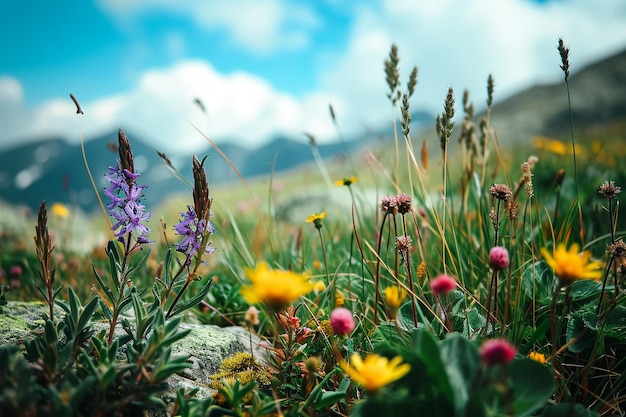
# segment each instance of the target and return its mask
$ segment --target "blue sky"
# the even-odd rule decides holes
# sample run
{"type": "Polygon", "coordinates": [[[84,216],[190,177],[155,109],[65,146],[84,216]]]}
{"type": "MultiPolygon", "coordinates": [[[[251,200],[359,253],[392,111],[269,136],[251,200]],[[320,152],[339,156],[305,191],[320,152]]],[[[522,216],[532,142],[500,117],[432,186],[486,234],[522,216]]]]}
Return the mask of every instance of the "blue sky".
{"type": "Polygon", "coordinates": [[[156,148],[169,152],[197,150],[207,145],[190,124],[194,123],[215,141],[236,140],[247,146],[256,146],[281,133],[304,141],[305,130],[324,142],[338,139],[328,115],[328,103],[335,108],[341,128],[348,134],[359,133],[387,124],[394,113],[385,97],[383,64],[392,41],[399,46],[403,83],[414,64],[419,67],[418,86],[411,106],[439,113],[448,87],[453,86],[459,98],[467,87],[479,109],[484,102],[486,77],[491,73],[496,79],[496,101],[536,83],[551,82],[561,79],[556,43],[561,36],[571,48],[572,70],[626,48],[626,3],[622,0],[440,0],[327,0],[309,1],[287,0],[178,0],[17,1],[0,0],[0,126],[0,148],[54,134],[76,142],[81,128],[87,137],[123,128],[152,142],[156,148]],[[86,115],[77,118],[68,95],[71,91],[79,100],[86,115]],[[203,113],[192,101],[199,97],[207,108],[203,113]]]}

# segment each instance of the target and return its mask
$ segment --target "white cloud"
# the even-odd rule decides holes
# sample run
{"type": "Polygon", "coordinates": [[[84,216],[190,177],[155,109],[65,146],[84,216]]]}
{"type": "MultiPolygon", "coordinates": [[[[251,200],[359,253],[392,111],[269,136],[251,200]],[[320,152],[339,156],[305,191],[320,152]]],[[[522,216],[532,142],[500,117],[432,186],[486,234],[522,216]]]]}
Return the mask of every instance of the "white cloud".
{"type": "MultiPolygon", "coordinates": [[[[215,141],[236,140],[243,144],[258,145],[280,134],[303,139],[302,132],[310,132],[321,142],[337,139],[337,135],[328,115],[328,104],[332,103],[343,132],[348,136],[366,127],[377,128],[390,120],[392,110],[386,98],[383,64],[392,42],[399,44],[401,75],[404,84],[413,65],[419,66],[418,83],[412,106],[440,113],[448,86],[454,87],[459,101],[465,87],[470,90],[472,99],[479,109],[485,102],[487,75],[494,74],[498,101],[532,83],[559,81],[562,77],[556,44],[561,36],[571,48],[572,71],[626,46],[626,4],[621,0],[607,0],[591,4],[586,0],[556,1],[541,5],[528,0],[419,1],[407,0],[381,0],[377,2],[355,3],[348,43],[319,53],[324,59],[317,92],[301,96],[278,91],[269,83],[249,72],[221,74],[209,64],[199,61],[182,61],[171,67],[142,71],[135,89],[82,104],[85,114],[82,124],[86,137],[121,127],[151,141],[158,149],[168,152],[196,150],[207,145],[189,123],[193,122],[215,141]],[[207,110],[204,114],[193,101],[200,98],[207,110]]],[[[34,108],[25,106],[20,82],[11,78],[0,78],[0,147],[18,139],[58,135],[77,140],[80,123],[69,97],[53,100],[34,108]]],[[[202,2],[187,2],[187,8],[176,7],[206,25],[228,26],[241,43],[260,43],[253,48],[275,47],[283,41],[286,17],[296,7],[302,15],[294,20],[309,22],[303,27],[313,27],[315,18],[305,9],[275,0],[262,12],[247,4],[246,12],[238,14],[228,7],[243,7],[246,0],[213,3],[215,11],[212,16],[201,16],[202,2]],[[253,18],[270,24],[259,23],[252,29],[243,23],[253,18]],[[263,20],[266,12],[273,16],[263,20]]],[[[118,0],[101,0],[116,13],[130,15],[155,4],[155,0],[130,2],[118,0]]],[[[184,53],[178,34],[172,33],[167,42],[171,54],[184,53]]],[[[160,8],[167,9],[171,3],[162,1],[160,8]]]]}
{"type": "Polygon", "coordinates": [[[333,66],[327,68],[320,77],[322,88],[342,96],[349,105],[350,114],[347,123],[356,128],[362,119],[375,126],[389,119],[390,107],[386,99],[387,87],[384,80],[383,62],[387,57],[392,42],[399,46],[402,84],[406,82],[412,66],[417,65],[419,69],[418,82],[412,108],[424,107],[434,112],[441,112],[448,86],[454,87],[459,102],[464,89],[469,89],[471,98],[479,108],[484,107],[486,96],[486,79],[492,73],[496,82],[495,99],[500,100],[535,83],[555,82],[562,78],[559,55],[556,49],[558,38],[562,36],[571,49],[570,60],[573,71],[626,46],[626,4],[621,0],[610,0],[593,3],[583,0],[556,1],[541,5],[529,0],[418,1],[409,0],[383,0],[357,8],[348,44],[333,66]]]}
{"type": "Polygon", "coordinates": [[[200,27],[210,30],[226,30],[234,43],[255,53],[265,53],[283,49],[298,49],[308,46],[310,38],[310,31],[319,25],[319,18],[307,7],[298,2],[283,0],[236,0],[220,1],[194,0],[182,2],[173,2],[165,0],[99,0],[101,7],[121,21],[122,26],[130,27],[129,21],[148,11],[152,12],[157,11],[186,16],[200,27]]]}
{"type": "MultiPolygon", "coordinates": [[[[329,137],[333,129],[328,113],[328,102],[342,103],[338,97],[320,93],[297,98],[276,91],[264,80],[244,72],[222,75],[204,61],[184,61],[170,68],[147,71],[142,75],[136,88],[126,93],[87,103],[80,103],[84,113],[82,125],[85,138],[122,128],[149,142],[157,149],[171,153],[193,151],[205,148],[208,144],[192,126],[194,124],[214,141],[234,140],[243,145],[255,146],[281,134],[304,140],[304,131],[322,137],[329,137]],[[200,99],[207,112],[202,112],[194,102],[196,98],[200,99]]],[[[80,125],[74,106],[69,98],[49,101],[34,109],[26,108],[21,97],[21,86],[14,79],[0,80],[0,124],[5,127],[0,133],[0,146],[17,143],[24,138],[34,139],[56,135],[78,142],[80,125]],[[4,112],[5,104],[10,112],[4,112]]]]}

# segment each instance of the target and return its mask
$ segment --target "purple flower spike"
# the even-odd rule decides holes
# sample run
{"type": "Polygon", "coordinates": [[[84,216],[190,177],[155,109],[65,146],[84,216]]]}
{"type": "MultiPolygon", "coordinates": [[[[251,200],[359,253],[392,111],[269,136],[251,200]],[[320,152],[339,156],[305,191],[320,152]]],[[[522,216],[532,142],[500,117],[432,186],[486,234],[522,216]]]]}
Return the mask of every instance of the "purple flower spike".
{"type": "Polygon", "coordinates": [[[111,228],[118,239],[124,242],[124,235],[131,234],[135,237],[138,244],[144,244],[150,242],[147,237],[150,230],[144,223],[149,219],[150,213],[145,211],[145,206],[139,203],[146,185],[137,185],[135,181],[141,175],[138,173],[132,173],[126,169],[122,168],[119,158],[115,167],[109,167],[110,173],[104,177],[109,181],[111,185],[104,189],[104,194],[111,200],[107,205],[109,213],[116,221],[111,228]]]}
{"type": "MultiPolygon", "coordinates": [[[[174,226],[175,233],[185,237],[177,246],[177,251],[187,255],[185,265],[188,266],[191,264],[191,260],[201,251],[205,235],[215,233],[215,228],[212,222],[199,219],[193,207],[188,206],[188,211],[181,213],[182,217],[180,222],[174,226]]],[[[211,246],[209,241],[201,252],[204,254],[214,254],[215,248],[211,246]]]]}

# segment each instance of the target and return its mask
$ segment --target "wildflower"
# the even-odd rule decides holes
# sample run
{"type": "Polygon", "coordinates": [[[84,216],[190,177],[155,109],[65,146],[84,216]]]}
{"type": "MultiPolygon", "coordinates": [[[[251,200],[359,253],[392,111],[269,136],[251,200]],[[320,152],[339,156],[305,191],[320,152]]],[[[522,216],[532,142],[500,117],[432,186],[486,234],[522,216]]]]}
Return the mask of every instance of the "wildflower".
{"type": "Polygon", "coordinates": [[[247,323],[253,326],[257,326],[260,322],[259,317],[259,311],[256,307],[252,306],[251,305],[245,313],[244,318],[247,323]]]}
{"type": "Polygon", "coordinates": [[[295,330],[299,328],[301,324],[301,320],[296,314],[296,310],[293,306],[289,306],[286,311],[278,315],[278,321],[285,329],[290,330],[295,330]]]}
{"type": "Polygon", "coordinates": [[[391,214],[396,214],[398,211],[398,205],[396,199],[396,197],[388,196],[384,196],[380,201],[380,209],[386,213],[391,214]]]}
{"type": "Polygon", "coordinates": [[[518,202],[514,200],[509,201],[505,203],[505,208],[507,216],[511,222],[515,221],[518,212],[519,206],[518,202]]]}
{"type": "Polygon", "coordinates": [[[492,339],[484,342],[480,349],[480,354],[483,361],[486,365],[491,366],[499,364],[505,364],[511,362],[517,353],[517,348],[504,339],[492,339]]]}
{"type": "Polygon", "coordinates": [[[489,259],[490,267],[495,270],[501,270],[507,268],[509,265],[509,255],[507,249],[503,247],[499,246],[495,246],[490,249],[489,255],[489,259]]]}
{"type": "Polygon", "coordinates": [[[614,181],[605,181],[600,187],[599,194],[604,197],[608,199],[612,199],[620,193],[621,193],[621,188],[620,186],[616,186],[614,181]]]}
{"type": "Polygon", "coordinates": [[[617,261],[622,268],[626,266],[626,244],[622,238],[618,238],[615,242],[609,246],[608,253],[617,260],[617,261]]]}
{"type": "Polygon", "coordinates": [[[395,318],[399,309],[407,295],[407,291],[403,288],[398,286],[393,286],[385,288],[385,297],[386,303],[388,307],[390,316],[395,318]]]}
{"type": "Polygon", "coordinates": [[[510,200],[512,193],[510,189],[507,185],[503,184],[495,184],[490,187],[490,192],[496,199],[506,201],[510,200]]]}
{"type": "Polygon", "coordinates": [[[354,183],[358,181],[358,177],[354,176],[346,178],[344,178],[335,182],[335,185],[338,186],[349,186],[354,183]]]}
{"type": "Polygon", "coordinates": [[[53,215],[57,217],[63,218],[67,218],[69,215],[69,209],[64,205],[60,203],[55,203],[51,206],[50,210],[53,215]]]}
{"type": "Polygon", "coordinates": [[[411,247],[412,241],[411,237],[405,235],[401,235],[396,237],[396,248],[399,252],[401,254],[406,257],[409,252],[411,247]]]}
{"type": "MultiPolygon", "coordinates": [[[[185,266],[189,266],[193,258],[202,250],[202,254],[214,254],[215,248],[211,246],[211,242],[205,243],[205,235],[215,233],[215,228],[212,222],[198,217],[194,208],[188,205],[188,210],[181,214],[182,218],[180,222],[174,226],[175,232],[184,237],[182,241],[176,245],[176,251],[186,254],[185,266]],[[202,247],[204,243],[204,249],[202,247]]],[[[209,211],[209,216],[213,215],[209,211]]]]}
{"type": "Polygon", "coordinates": [[[427,276],[428,270],[427,272],[427,267],[424,261],[421,261],[417,268],[416,275],[419,280],[421,284],[423,281],[427,276]]]}
{"type": "Polygon", "coordinates": [[[330,322],[330,320],[321,320],[319,323],[320,325],[318,329],[317,328],[318,331],[323,333],[325,337],[329,337],[332,333],[332,328],[330,322]]]}
{"type": "Polygon", "coordinates": [[[396,195],[395,200],[396,198],[397,211],[401,214],[405,214],[411,212],[412,208],[412,197],[404,193],[400,194],[396,195]]]}
{"type": "Polygon", "coordinates": [[[561,186],[563,182],[565,174],[565,170],[561,168],[561,169],[558,170],[555,179],[555,183],[558,185],[556,186],[561,186]]]}
{"type": "Polygon", "coordinates": [[[371,354],[363,360],[357,352],[350,356],[351,363],[349,364],[344,361],[340,361],[340,366],[351,378],[355,382],[362,386],[371,394],[375,394],[381,388],[405,376],[410,370],[410,365],[406,363],[402,363],[403,359],[401,356],[397,356],[390,360],[377,354],[371,354]]]}
{"type": "Polygon", "coordinates": [[[559,244],[552,256],[545,247],[541,249],[541,253],[548,265],[552,268],[559,279],[562,286],[566,286],[580,279],[586,279],[599,280],[604,272],[600,269],[604,264],[600,262],[590,261],[591,253],[588,251],[579,252],[579,244],[573,243],[568,250],[564,244],[559,244]]]}
{"type": "Polygon", "coordinates": [[[336,307],[341,307],[345,305],[345,297],[342,291],[336,291],[335,296],[335,303],[336,307]]]}
{"type": "Polygon", "coordinates": [[[347,335],[351,333],[355,327],[355,322],[351,311],[345,308],[341,307],[332,311],[330,315],[330,323],[333,331],[335,335],[342,336],[347,335]]]}
{"type": "Polygon", "coordinates": [[[327,216],[327,212],[324,212],[320,213],[315,213],[311,215],[305,219],[305,222],[313,223],[316,229],[318,229],[318,230],[322,228],[322,219],[323,219],[327,216]]]}
{"type": "Polygon", "coordinates": [[[318,294],[322,292],[326,289],[326,284],[321,280],[317,280],[313,285],[313,289],[316,294],[318,294]]]}
{"type": "Polygon", "coordinates": [[[206,254],[213,254],[215,250],[208,238],[210,235],[215,233],[215,225],[209,220],[212,215],[211,208],[212,200],[209,195],[208,184],[206,180],[206,174],[203,167],[204,159],[201,161],[193,154],[193,165],[192,169],[194,177],[194,185],[193,194],[194,206],[188,206],[186,212],[181,213],[182,219],[174,227],[176,234],[184,236],[183,240],[175,246],[177,251],[186,255],[183,265],[188,268],[195,257],[196,259],[194,274],[198,268],[203,262],[201,257],[206,254]]]}
{"type": "Polygon", "coordinates": [[[103,192],[111,201],[107,205],[110,215],[117,221],[111,228],[120,241],[124,242],[124,236],[134,234],[138,244],[150,243],[147,237],[150,230],[143,224],[150,218],[150,212],[144,212],[145,208],[140,202],[145,185],[138,186],[136,182],[140,174],[134,171],[133,158],[132,153],[128,139],[122,130],[119,130],[118,135],[120,157],[115,167],[109,167],[109,174],[104,176],[111,184],[103,192]]]}
{"type": "Polygon", "coordinates": [[[533,175],[531,171],[531,164],[528,162],[524,162],[521,167],[522,167],[524,184],[525,184],[525,194],[526,192],[528,198],[532,198],[534,195],[534,191],[532,179],[533,175]]]}
{"type": "Polygon", "coordinates": [[[535,351],[531,351],[528,355],[528,357],[532,360],[537,362],[541,364],[545,364],[546,362],[546,358],[544,354],[535,351]]]}
{"type": "Polygon", "coordinates": [[[448,275],[444,274],[441,274],[436,277],[430,282],[431,289],[434,294],[437,295],[445,294],[455,289],[457,284],[456,279],[448,275]]]}
{"type": "Polygon", "coordinates": [[[15,289],[19,288],[21,283],[21,279],[23,271],[21,266],[19,265],[13,265],[10,269],[10,286],[15,289]]]}
{"type": "Polygon", "coordinates": [[[266,262],[260,262],[255,269],[245,268],[246,274],[251,281],[251,285],[242,286],[241,292],[248,303],[266,302],[270,307],[280,310],[289,303],[310,292],[313,286],[307,280],[308,276],[290,271],[270,269],[266,262]]]}

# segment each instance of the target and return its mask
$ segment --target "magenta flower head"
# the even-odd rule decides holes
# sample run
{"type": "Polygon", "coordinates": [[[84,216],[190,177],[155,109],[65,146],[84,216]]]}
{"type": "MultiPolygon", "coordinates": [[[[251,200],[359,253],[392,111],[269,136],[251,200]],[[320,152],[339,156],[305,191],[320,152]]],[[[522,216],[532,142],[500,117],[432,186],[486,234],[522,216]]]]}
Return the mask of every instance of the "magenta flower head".
{"type": "Polygon", "coordinates": [[[491,366],[502,364],[506,364],[512,361],[517,353],[517,349],[505,339],[492,339],[484,342],[480,349],[480,354],[483,361],[486,365],[491,366]]]}
{"type": "Polygon", "coordinates": [[[331,312],[330,319],[331,328],[336,335],[343,336],[351,333],[355,326],[355,322],[353,317],[351,311],[345,308],[337,308],[331,312]]]}
{"type": "Polygon", "coordinates": [[[490,267],[494,270],[501,270],[507,268],[509,265],[509,255],[507,249],[503,247],[499,246],[495,246],[490,249],[489,255],[489,261],[490,267]]]}
{"type": "Polygon", "coordinates": [[[12,278],[15,277],[19,279],[21,277],[22,273],[22,269],[20,265],[13,265],[10,269],[10,274],[12,278]]]}
{"type": "Polygon", "coordinates": [[[446,294],[456,288],[457,282],[455,278],[451,276],[445,274],[441,274],[431,280],[430,284],[432,292],[436,295],[446,294]]]}

